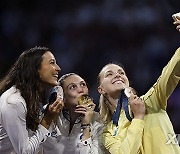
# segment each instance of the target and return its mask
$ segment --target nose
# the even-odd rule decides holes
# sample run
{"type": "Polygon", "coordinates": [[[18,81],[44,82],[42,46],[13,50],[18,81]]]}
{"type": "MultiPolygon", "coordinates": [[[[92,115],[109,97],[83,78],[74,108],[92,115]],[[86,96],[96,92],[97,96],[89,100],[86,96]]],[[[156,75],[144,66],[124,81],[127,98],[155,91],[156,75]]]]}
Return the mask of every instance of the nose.
{"type": "Polygon", "coordinates": [[[78,89],[78,93],[84,93],[84,91],[83,86],[82,88],[79,84],[78,89]]]}
{"type": "Polygon", "coordinates": [[[61,70],[61,69],[59,65],[57,63],[56,65],[56,69],[59,73],[61,70]]]}
{"type": "Polygon", "coordinates": [[[118,71],[115,75],[115,77],[121,77],[121,75],[118,71]]]}

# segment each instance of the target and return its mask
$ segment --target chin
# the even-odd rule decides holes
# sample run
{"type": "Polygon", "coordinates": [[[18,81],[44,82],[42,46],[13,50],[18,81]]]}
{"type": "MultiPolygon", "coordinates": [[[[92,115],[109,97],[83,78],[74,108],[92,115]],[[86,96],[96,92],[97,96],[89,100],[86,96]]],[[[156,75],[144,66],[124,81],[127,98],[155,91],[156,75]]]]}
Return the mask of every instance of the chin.
{"type": "Polygon", "coordinates": [[[53,86],[57,86],[58,84],[58,82],[54,81],[56,82],[51,82],[50,85],[53,86]]]}
{"type": "Polygon", "coordinates": [[[124,86],[118,86],[120,87],[117,87],[113,90],[117,91],[120,91],[124,89],[124,86]]]}
{"type": "Polygon", "coordinates": [[[58,82],[57,82],[53,84],[53,86],[57,86],[58,84],[58,82]]]}

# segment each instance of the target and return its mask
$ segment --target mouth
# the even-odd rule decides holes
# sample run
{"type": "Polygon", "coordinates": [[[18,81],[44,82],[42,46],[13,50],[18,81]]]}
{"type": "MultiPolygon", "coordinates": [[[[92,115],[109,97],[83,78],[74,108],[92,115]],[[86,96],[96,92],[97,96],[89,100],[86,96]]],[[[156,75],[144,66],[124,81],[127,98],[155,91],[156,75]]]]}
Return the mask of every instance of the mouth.
{"type": "Polygon", "coordinates": [[[114,81],[113,80],[112,84],[122,84],[123,83],[124,85],[125,82],[123,80],[119,79],[114,81]]]}
{"type": "Polygon", "coordinates": [[[57,79],[58,81],[58,74],[53,74],[53,77],[57,79]]]}

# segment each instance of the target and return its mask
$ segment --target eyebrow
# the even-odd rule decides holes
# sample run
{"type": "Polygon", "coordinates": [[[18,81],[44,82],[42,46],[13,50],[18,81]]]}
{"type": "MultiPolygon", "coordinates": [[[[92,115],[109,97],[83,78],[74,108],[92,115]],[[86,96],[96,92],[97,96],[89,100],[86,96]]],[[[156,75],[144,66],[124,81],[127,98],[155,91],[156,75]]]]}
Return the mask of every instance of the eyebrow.
{"type": "MultiPolygon", "coordinates": [[[[67,84],[67,88],[70,86],[75,84],[76,86],[77,83],[74,82],[70,83],[68,86],[67,84]]],[[[83,83],[87,83],[83,80],[79,82],[80,84],[83,83]]]]}
{"type": "Polygon", "coordinates": [[[109,70],[105,72],[105,74],[108,73],[112,73],[114,71],[111,70],[109,70]]]}
{"type": "Polygon", "coordinates": [[[67,85],[67,89],[69,86],[76,84],[74,83],[69,83],[71,84],[67,85]]]}
{"type": "MultiPolygon", "coordinates": [[[[113,73],[113,71],[111,70],[109,70],[105,72],[104,75],[106,75],[108,73],[113,73]]],[[[126,74],[124,70],[121,68],[116,71],[118,72],[124,72],[126,74]]]]}
{"type": "Polygon", "coordinates": [[[49,60],[49,62],[54,61],[52,62],[56,62],[56,60],[52,58],[52,59],[49,60]]]}

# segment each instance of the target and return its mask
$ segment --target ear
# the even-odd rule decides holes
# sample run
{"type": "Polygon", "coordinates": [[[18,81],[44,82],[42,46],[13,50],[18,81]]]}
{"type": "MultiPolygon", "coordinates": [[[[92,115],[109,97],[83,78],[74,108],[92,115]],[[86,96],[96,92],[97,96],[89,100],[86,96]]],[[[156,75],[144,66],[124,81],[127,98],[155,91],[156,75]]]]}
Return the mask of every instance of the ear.
{"type": "Polygon", "coordinates": [[[105,94],[105,92],[101,86],[100,85],[97,89],[100,94],[105,94]]]}

